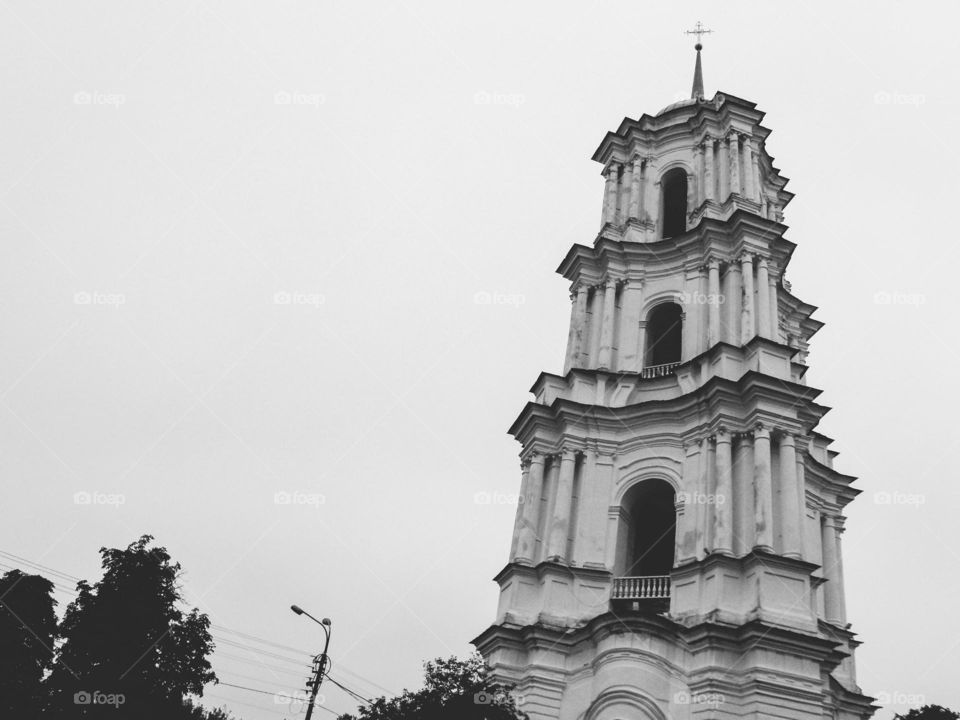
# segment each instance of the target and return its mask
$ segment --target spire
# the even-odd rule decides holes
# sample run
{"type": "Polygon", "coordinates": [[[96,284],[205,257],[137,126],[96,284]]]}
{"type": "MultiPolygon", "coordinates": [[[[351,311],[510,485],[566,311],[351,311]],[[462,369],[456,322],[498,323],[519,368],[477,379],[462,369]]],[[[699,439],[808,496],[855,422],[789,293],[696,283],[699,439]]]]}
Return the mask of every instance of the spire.
{"type": "Polygon", "coordinates": [[[694,75],[691,96],[694,99],[703,99],[704,95],[704,89],[702,69],[701,54],[702,44],[698,42],[695,46],[696,52],[696,58],[694,75]]]}
{"type": "Polygon", "coordinates": [[[697,37],[697,42],[695,48],[697,54],[696,59],[693,83],[691,94],[691,99],[703,99],[704,93],[701,53],[702,47],[701,41],[702,35],[711,33],[714,31],[705,28],[702,23],[698,20],[694,30],[685,31],[685,34],[695,34],[697,37]]]}

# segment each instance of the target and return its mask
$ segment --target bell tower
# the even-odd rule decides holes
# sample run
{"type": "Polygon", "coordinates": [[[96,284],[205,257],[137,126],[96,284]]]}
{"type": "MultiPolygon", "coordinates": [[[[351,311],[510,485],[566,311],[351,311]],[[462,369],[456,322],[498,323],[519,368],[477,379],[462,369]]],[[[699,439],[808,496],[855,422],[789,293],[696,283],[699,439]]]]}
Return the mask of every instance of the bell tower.
{"type": "Polygon", "coordinates": [[[816,308],[795,296],[783,275],[796,245],[784,238],[783,209],[793,198],[764,144],[769,133],[755,104],[723,92],[705,97],[698,41],[692,97],[635,120],[626,118],[593,153],[605,179],[599,232],[591,245],[573,245],[557,270],[571,285],[571,315],[563,375],[541,373],[510,432],[521,444],[521,495],[508,563],[496,577],[501,595],[495,623],[473,641],[500,680],[515,685],[522,709],[534,720],[614,720],[765,717],[850,720],[870,717],[874,708],[856,684],[854,656],[858,643],[845,615],[841,538],[845,508],[858,493],[851,477],[833,469],[832,440],[815,430],[826,409],[805,379],[809,341],[822,325],[811,317],[816,308]]]}

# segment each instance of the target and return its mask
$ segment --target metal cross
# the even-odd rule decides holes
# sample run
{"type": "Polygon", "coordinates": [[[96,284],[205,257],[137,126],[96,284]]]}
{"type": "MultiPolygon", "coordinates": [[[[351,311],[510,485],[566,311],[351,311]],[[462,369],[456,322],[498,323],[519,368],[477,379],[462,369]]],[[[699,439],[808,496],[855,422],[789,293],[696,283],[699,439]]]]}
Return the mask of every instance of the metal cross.
{"type": "Polygon", "coordinates": [[[712,30],[704,28],[702,22],[698,21],[697,22],[694,30],[684,31],[686,35],[687,34],[693,34],[697,35],[697,40],[698,44],[701,42],[703,34],[708,34],[713,32],[712,30]]]}

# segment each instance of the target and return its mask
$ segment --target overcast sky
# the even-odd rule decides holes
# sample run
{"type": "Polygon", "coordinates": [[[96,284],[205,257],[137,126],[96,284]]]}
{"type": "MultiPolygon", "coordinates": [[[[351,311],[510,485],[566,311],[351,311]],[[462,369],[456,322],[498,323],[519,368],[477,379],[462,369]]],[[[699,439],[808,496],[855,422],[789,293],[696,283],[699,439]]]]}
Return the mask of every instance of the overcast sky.
{"type": "MultiPolygon", "coordinates": [[[[789,239],[798,244],[787,278],[827,325],[814,339],[808,378],[833,410],[819,429],[836,439],[837,469],[861,478],[844,539],[849,617],[860,637],[859,680],[866,694],[885,694],[899,711],[912,699],[960,707],[959,526],[956,293],[959,264],[952,215],[959,198],[955,18],[917,3],[751,3],[541,2],[253,3],[207,2],[0,3],[0,239],[0,434],[4,506],[0,548],[75,577],[98,578],[100,546],[122,547],[149,531],[185,566],[184,591],[215,622],[217,638],[247,643],[231,629],[313,653],[321,649],[321,629],[287,610],[291,602],[333,619],[333,676],[367,696],[419,685],[423,659],[469,652],[468,642],[494,619],[498,589],[491,579],[506,562],[515,507],[474,502],[477,493],[514,493],[519,487],[518,445],[506,434],[539,371],[561,371],[569,313],[566,282],[553,272],[572,242],[590,244],[598,228],[603,180],[589,157],[609,129],[689,94],[694,56],[687,30],[699,19],[717,32],[704,40],[705,86],[758,102],[773,133],[767,145],[797,196],[786,212],[789,239]],[[475,304],[476,293],[496,293],[510,302],[475,304]],[[876,493],[902,493],[887,505],[876,493]]],[[[214,664],[223,682],[290,693],[301,687],[307,668],[262,653],[297,657],[295,652],[252,642],[253,652],[221,641],[214,664]]],[[[220,686],[208,696],[248,720],[291,715],[266,695],[220,686]]],[[[326,709],[353,710],[356,702],[328,683],[326,709]]]]}

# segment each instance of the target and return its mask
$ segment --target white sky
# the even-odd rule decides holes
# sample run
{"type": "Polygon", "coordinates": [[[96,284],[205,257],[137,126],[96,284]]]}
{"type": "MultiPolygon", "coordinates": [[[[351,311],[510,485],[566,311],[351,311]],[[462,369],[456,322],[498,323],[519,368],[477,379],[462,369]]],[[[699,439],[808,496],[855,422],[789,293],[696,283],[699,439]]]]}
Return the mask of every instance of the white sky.
{"type": "MultiPolygon", "coordinates": [[[[493,621],[498,591],[491,578],[505,563],[515,508],[474,503],[474,494],[519,489],[518,445],[505,434],[540,370],[561,370],[569,310],[565,281],[552,273],[571,243],[590,243],[598,227],[603,179],[589,158],[607,130],[689,93],[694,56],[686,30],[699,18],[717,32],[704,40],[705,86],[756,101],[774,132],[767,145],[797,196],[785,213],[797,251],[787,274],[798,296],[821,307],[808,378],[834,410],[820,428],[837,439],[838,469],[862,477],[844,538],[849,616],[864,643],[858,658],[862,688],[901,703],[910,695],[960,709],[960,649],[957,448],[956,311],[957,252],[951,226],[958,185],[955,17],[918,4],[650,3],[244,3],[0,3],[0,233],[4,255],[0,268],[0,457],[5,509],[0,548],[76,576],[97,579],[99,546],[122,546],[150,531],[186,568],[185,593],[220,625],[316,652],[321,631],[287,609],[293,602],[333,619],[334,676],[368,696],[418,685],[424,658],[469,652],[468,641],[493,621]],[[321,507],[276,505],[275,492],[322,493],[321,507]],[[74,504],[77,492],[124,495],[121,507],[74,504]],[[523,296],[520,305],[476,305],[475,292],[523,296]],[[879,504],[875,492],[918,493],[924,504],[879,504]],[[876,293],[901,294],[912,302],[877,303],[876,293]],[[308,304],[276,304],[278,291],[308,304]],[[478,91],[501,99],[477,105],[478,91]]],[[[222,644],[214,663],[224,682],[293,692],[301,679],[221,655],[294,666],[222,644]]],[[[285,711],[267,696],[222,686],[210,692],[247,720],[275,718],[285,711]]],[[[326,708],[344,712],[357,704],[328,684],[326,708]]]]}

